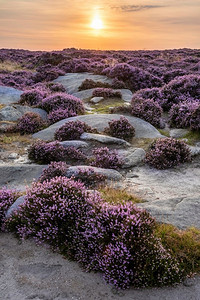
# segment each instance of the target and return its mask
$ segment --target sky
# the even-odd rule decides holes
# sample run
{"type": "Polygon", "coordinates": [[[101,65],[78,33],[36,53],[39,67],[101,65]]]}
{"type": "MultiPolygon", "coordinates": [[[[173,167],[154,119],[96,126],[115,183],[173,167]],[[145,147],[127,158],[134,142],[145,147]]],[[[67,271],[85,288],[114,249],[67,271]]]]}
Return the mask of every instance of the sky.
{"type": "Polygon", "coordinates": [[[129,50],[191,48],[200,49],[200,0],[93,0],[0,0],[0,48],[12,48],[36,50],[59,50],[72,47],[86,49],[129,50]],[[101,24],[102,29],[95,29],[94,23],[101,24]]]}

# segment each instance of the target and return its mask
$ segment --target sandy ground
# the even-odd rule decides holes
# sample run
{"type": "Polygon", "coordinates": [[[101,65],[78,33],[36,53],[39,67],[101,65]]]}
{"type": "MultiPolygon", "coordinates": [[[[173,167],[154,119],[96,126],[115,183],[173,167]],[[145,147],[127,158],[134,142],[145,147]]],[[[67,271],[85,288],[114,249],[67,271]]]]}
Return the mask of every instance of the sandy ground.
{"type": "Polygon", "coordinates": [[[114,300],[122,299],[127,300],[200,300],[200,277],[190,279],[183,284],[173,287],[154,289],[141,289],[137,290],[133,289],[125,291],[118,292],[110,286],[105,283],[100,273],[89,273],[83,272],[77,263],[65,259],[60,255],[51,251],[43,246],[37,246],[33,241],[29,240],[22,242],[15,238],[11,234],[1,233],[0,236],[0,300],[23,300],[27,299],[42,300],[114,300]]]}

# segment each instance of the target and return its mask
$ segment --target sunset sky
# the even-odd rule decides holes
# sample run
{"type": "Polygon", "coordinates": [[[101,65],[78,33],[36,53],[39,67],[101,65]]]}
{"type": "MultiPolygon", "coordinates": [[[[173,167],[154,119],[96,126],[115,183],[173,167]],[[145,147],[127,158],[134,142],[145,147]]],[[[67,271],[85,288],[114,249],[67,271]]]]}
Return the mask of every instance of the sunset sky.
{"type": "Polygon", "coordinates": [[[121,50],[185,48],[200,48],[200,0],[100,0],[10,0],[0,0],[0,48],[21,48],[35,50],[54,50],[72,47],[90,49],[110,49],[121,50]]]}

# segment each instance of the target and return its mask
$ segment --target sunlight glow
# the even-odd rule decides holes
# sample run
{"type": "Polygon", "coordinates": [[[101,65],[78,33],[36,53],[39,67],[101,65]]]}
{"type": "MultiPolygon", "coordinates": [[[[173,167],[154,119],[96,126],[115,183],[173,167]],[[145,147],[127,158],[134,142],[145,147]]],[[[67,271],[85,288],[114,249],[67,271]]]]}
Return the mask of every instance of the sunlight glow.
{"type": "Polygon", "coordinates": [[[96,14],[93,19],[93,20],[91,24],[91,28],[94,29],[98,30],[103,29],[103,23],[99,15],[96,14]]]}

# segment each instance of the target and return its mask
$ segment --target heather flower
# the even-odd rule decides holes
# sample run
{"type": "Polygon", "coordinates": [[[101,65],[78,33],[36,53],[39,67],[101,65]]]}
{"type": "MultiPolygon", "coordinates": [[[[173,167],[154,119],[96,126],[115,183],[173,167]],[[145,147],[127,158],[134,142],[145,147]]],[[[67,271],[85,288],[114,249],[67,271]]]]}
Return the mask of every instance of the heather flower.
{"type": "Polygon", "coordinates": [[[79,139],[81,135],[85,132],[93,132],[94,130],[84,122],[77,120],[75,121],[69,121],[67,122],[62,126],[56,130],[55,135],[55,139],[60,140],[58,141],[73,140],[79,139]]]}
{"type": "Polygon", "coordinates": [[[118,120],[113,120],[108,123],[109,125],[109,127],[105,129],[105,132],[115,137],[120,138],[127,140],[131,139],[134,135],[135,134],[135,130],[134,128],[128,120],[128,119],[123,116],[118,120]]]}
{"type": "Polygon", "coordinates": [[[11,206],[20,195],[20,193],[15,190],[9,189],[8,189],[5,187],[4,187],[0,189],[0,230],[2,225],[5,220],[5,215],[10,206],[11,206]]]}
{"type": "Polygon", "coordinates": [[[78,115],[77,114],[71,110],[67,109],[64,109],[60,108],[61,109],[57,109],[52,111],[48,114],[48,120],[50,124],[53,124],[63,119],[65,119],[71,117],[78,115]]]}
{"type": "Polygon", "coordinates": [[[46,123],[44,122],[39,114],[31,112],[26,112],[22,117],[18,119],[16,126],[16,130],[20,132],[21,135],[26,134],[31,134],[36,132],[42,129],[46,126],[46,123]]]}
{"type": "Polygon", "coordinates": [[[112,89],[108,88],[96,88],[93,92],[92,96],[95,97],[113,98],[115,97],[118,98],[122,98],[121,92],[120,91],[116,91],[112,89]]]}
{"type": "Polygon", "coordinates": [[[46,93],[40,89],[30,89],[32,90],[25,91],[21,96],[19,102],[21,104],[29,105],[32,106],[40,104],[45,97],[46,97],[47,93],[46,93]]]}
{"type": "Polygon", "coordinates": [[[61,176],[65,176],[68,166],[65,162],[61,162],[62,161],[58,162],[51,162],[48,166],[48,167],[43,170],[41,175],[38,180],[38,181],[42,183],[43,182],[47,180],[51,180],[53,178],[61,176]]]}
{"type": "Polygon", "coordinates": [[[41,106],[44,109],[48,112],[51,112],[52,110],[61,109],[67,109],[72,111],[77,114],[81,114],[84,113],[84,109],[83,102],[78,98],[74,96],[64,93],[56,93],[44,99],[43,100],[41,106]]]}
{"type": "Polygon", "coordinates": [[[157,140],[150,146],[150,147],[146,154],[145,162],[154,167],[158,169],[165,169],[173,167],[182,163],[187,162],[191,160],[191,155],[190,150],[185,142],[171,138],[161,138],[157,140]]]}
{"type": "Polygon", "coordinates": [[[116,169],[122,166],[122,161],[118,154],[116,150],[110,150],[106,147],[102,147],[100,148],[95,148],[93,151],[94,158],[93,159],[91,163],[92,166],[111,169],[116,169]]]}
{"type": "Polygon", "coordinates": [[[162,121],[161,116],[162,118],[162,111],[163,113],[161,106],[157,103],[150,99],[146,99],[136,98],[133,97],[131,104],[131,114],[136,117],[141,118],[150,123],[154,126],[161,128],[162,126],[162,121]]]}

